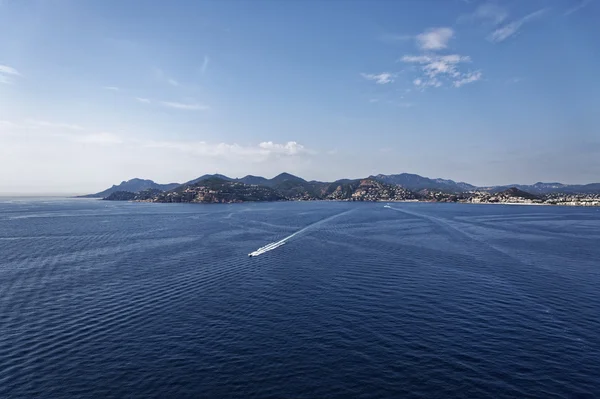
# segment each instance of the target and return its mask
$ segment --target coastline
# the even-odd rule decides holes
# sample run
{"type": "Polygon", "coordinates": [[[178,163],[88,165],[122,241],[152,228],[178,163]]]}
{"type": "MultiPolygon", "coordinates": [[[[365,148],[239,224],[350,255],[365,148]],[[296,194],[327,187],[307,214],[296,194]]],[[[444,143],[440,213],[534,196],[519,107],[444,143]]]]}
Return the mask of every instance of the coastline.
{"type": "Polygon", "coordinates": [[[146,200],[127,200],[123,201],[117,200],[108,200],[101,198],[87,198],[67,197],[65,198],[86,199],[91,199],[103,201],[118,202],[141,203],[166,204],[187,204],[210,205],[225,205],[238,204],[261,203],[290,202],[345,202],[368,203],[420,203],[453,204],[491,205],[529,206],[558,206],[571,207],[594,208],[600,208],[600,203],[590,205],[567,203],[554,203],[504,202],[479,202],[457,201],[442,201],[420,200],[352,200],[328,199],[320,199],[302,200],[296,199],[272,201],[242,201],[220,202],[197,202],[193,201],[179,202],[169,202],[146,200]]]}

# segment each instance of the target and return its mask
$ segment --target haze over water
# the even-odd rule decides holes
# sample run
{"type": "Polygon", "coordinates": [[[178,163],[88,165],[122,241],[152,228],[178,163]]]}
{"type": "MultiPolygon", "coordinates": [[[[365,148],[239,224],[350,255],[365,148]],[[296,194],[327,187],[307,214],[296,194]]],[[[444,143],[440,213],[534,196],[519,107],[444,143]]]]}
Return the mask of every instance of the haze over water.
{"type": "Polygon", "coordinates": [[[116,397],[257,397],[332,398],[419,397],[561,398],[600,397],[600,264],[600,210],[584,208],[447,204],[398,204],[315,202],[206,205],[123,203],[89,200],[0,199],[0,398],[116,397]],[[288,237],[285,244],[250,259],[248,253],[288,237]]]}

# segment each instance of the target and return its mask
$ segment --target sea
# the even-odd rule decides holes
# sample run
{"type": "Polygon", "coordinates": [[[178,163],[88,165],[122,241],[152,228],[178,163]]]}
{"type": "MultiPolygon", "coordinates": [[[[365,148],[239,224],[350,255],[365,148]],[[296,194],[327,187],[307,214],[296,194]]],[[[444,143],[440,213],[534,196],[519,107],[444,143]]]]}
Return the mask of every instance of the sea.
{"type": "Polygon", "coordinates": [[[1,198],[0,203],[0,398],[591,398],[600,398],[600,208],[412,203],[292,202],[201,205],[115,202],[85,199],[35,198],[1,198]]]}

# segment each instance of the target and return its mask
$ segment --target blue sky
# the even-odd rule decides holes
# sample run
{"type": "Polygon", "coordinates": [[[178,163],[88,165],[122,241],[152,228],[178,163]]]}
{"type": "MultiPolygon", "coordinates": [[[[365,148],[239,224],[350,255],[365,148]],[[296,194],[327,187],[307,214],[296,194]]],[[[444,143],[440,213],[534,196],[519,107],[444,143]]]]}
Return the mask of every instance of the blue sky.
{"type": "Polygon", "coordinates": [[[94,192],[125,179],[140,177],[162,182],[185,181],[205,173],[272,175],[285,171],[310,179],[330,180],[374,174],[408,172],[465,181],[480,185],[560,181],[569,183],[600,182],[600,80],[595,72],[600,69],[600,1],[591,0],[303,1],[58,1],[0,0],[0,192],[94,192]]]}

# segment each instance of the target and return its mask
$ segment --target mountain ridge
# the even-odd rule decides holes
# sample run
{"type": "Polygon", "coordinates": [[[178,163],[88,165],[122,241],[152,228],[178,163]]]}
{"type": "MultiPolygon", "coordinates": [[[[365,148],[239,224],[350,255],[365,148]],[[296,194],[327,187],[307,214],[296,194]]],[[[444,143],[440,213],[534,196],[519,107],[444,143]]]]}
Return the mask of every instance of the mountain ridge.
{"type": "MultiPolygon", "coordinates": [[[[78,196],[84,198],[104,198],[114,192],[120,191],[137,193],[149,189],[168,191],[181,187],[196,184],[205,180],[217,178],[225,181],[241,183],[249,185],[268,187],[279,191],[283,194],[290,197],[302,195],[311,196],[320,196],[333,185],[351,184],[362,179],[339,179],[333,182],[309,181],[289,173],[283,172],[269,179],[261,176],[247,175],[241,178],[233,178],[220,174],[206,174],[182,184],[176,183],[160,184],[151,180],[135,178],[120,183],[98,193],[78,196]]],[[[372,179],[389,185],[400,186],[410,191],[424,193],[439,192],[447,194],[458,194],[476,191],[486,192],[494,194],[513,188],[535,195],[542,195],[555,193],[576,194],[593,194],[600,193],[600,183],[580,184],[566,184],[555,182],[548,183],[542,182],[537,182],[531,185],[518,184],[490,186],[477,186],[464,182],[458,182],[450,179],[430,178],[410,173],[371,175],[364,179],[372,179]]]]}

